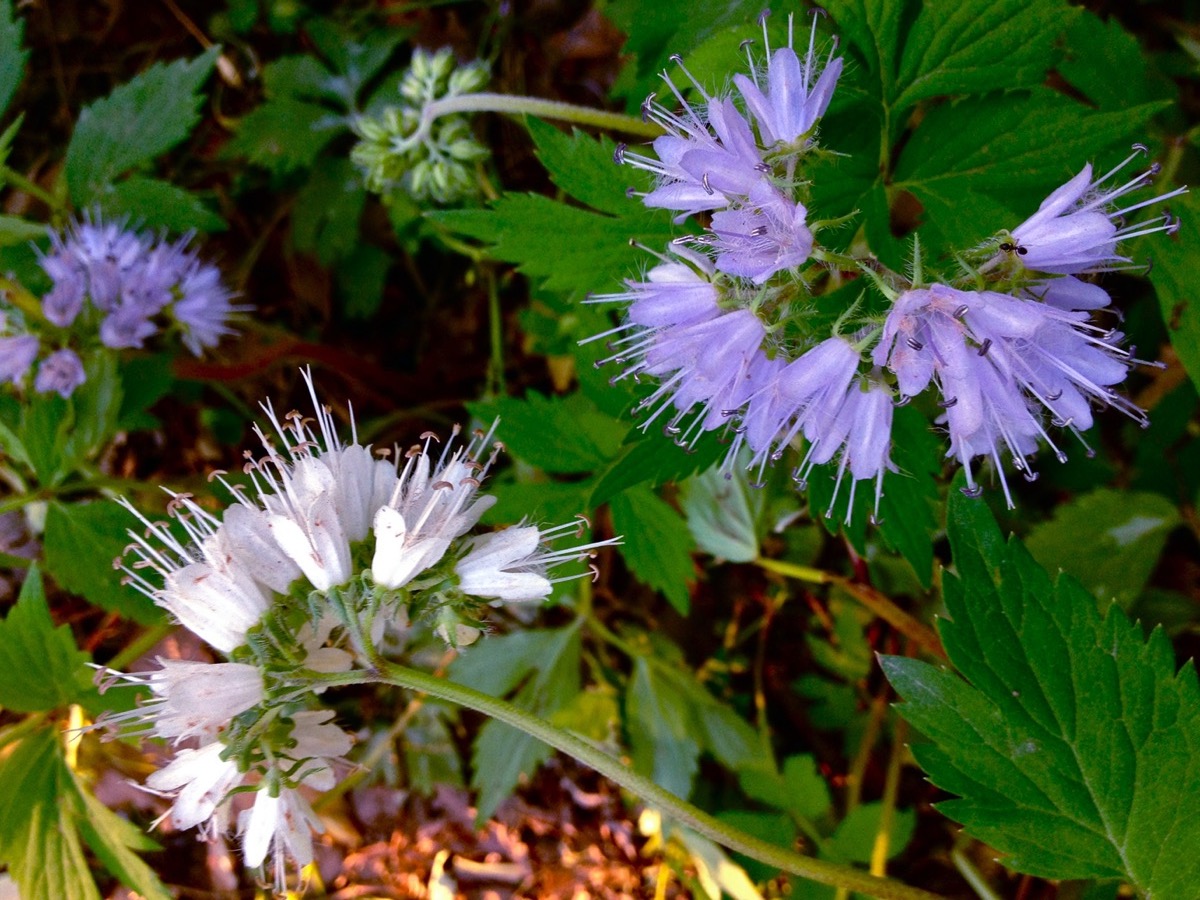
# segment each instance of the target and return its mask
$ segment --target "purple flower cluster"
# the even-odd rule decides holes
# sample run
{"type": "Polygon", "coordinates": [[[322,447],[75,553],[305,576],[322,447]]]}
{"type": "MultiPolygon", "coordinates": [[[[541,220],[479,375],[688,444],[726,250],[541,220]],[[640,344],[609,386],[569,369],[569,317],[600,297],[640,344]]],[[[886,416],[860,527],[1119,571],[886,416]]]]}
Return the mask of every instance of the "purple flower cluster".
{"type": "Polygon", "coordinates": [[[43,312],[50,323],[69,328],[84,309],[86,301],[101,314],[99,333],[101,343],[111,348],[139,348],[160,329],[159,316],[167,313],[180,327],[184,344],[197,356],[206,347],[215,346],[223,335],[232,333],[226,320],[237,308],[231,303],[232,293],[223,286],[218,269],[198,259],[188,234],[174,243],[128,230],[123,224],[85,220],[72,226],[65,234],[53,233],[49,252],[42,256],[41,265],[54,284],[43,300],[43,312]]]}
{"type": "Polygon", "coordinates": [[[676,222],[701,212],[714,212],[710,229],[694,241],[712,255],[717,270],[762,284],[778,272],[799,267],[809,258],[814,238],[806,222],[807,208],[790,194],[797,159],[813,147],[817,122],[826,110],[843,67],[843,59],[830,57],[822,67],[815,58],[816,22],[814,18],[807,55],[802,62],[792,47],[789,19],[789,45],[769,54],[764,73],[755,68],[752,77],[735,76],[735,85],[749,111],[748,119],[729,97],[712,97],[679,65],[704,100],[700,107],[689,104],[668,76],[667,83],[683,108],[678,114],[649,99],[643,113],[667,132],[653,142],[654,157],[618,147],[617,160],[655,174],[658,186],[641,196],[646,206],[677,211],[676,222]]]}
{"type": "Polygon", "coordinates": [[[1031,458],[1043,443],[1065,459],[1049,428],[1068,429],[1081,440],[1092,424],[1092,405],[1116,407],[1144,426],[1145,413],[1115,391],[1137,360],[1121,346],[1122,332],[1093,324],[1092,315],[1112,304],[1102,287],[1077,278],[1131,265],[1120,242],[1179,226],[1168,213],[1129,225],[1125,217],[1187,189],[1132,203],[1123,198],[1152,181],[1156,166],[1124,181],[1116,177],[1145,147],[1097,179],[1090,165],[1052,193],[1026,221],[995,239],[995,255],[958,281],[932,284],[881,271],[877,262],[859,265],[893,303],[886,316],[854,318],[848,309],[833,329],[818,327],[810,318],[809,272],[824,264],[852,270],[858,261],[819,248],[808,218],[809,187],[804,168],[843,66],[840,57],[817,61],[815,20],[807,55],[802,60],[790,45],[768,53],[765,68],[732,80],[739,96],[711,96],[682,68],[703,102],[692,105],[669,78],[665,79],[682,110],[676,113],[648,99],[643,112],[667,132],[653,142],[653,156],[619,148],[615,159],[656,175],[655,187],[640,196],[646,206],[678,212],[677,221],[703,213],[703,232],[679,238],[643,279],[626,281],[626,291],[592,297],[589,302],[627,304],[624,323],[593,338],[606,340],[611,354],[597,363],[621,367],[612,380],[651,378],[658,383],[634,410],[647,413],[642,428],[659,421],[679,445],[691,448],[703,432],[729,428],[733,434],[726,465],[746,460],[760,483],[765,469],[802,438],[804,450],[792,477],[803,487],[815,466],[835,465],[835,503],[848,473],[851,516],[858,481],[874,481],[874,518],[878,518],[884,475],[890,469],[893,408],[931,388],[937,391],[951,456],[965,468],[968,494],[980,492],[972,466],[979,457],[993,461],[1009,505],[1013,504],[1001,454],[1032,481],[1031,458]]]}
{"type": "MultiPolygon", "coordinates": [[[[204,348],[215,346],[223,335],[234,333],[227,323],[231,314],[246,307],[235,306],[217,268],[201,261],[190,246],[190,234],[174,242],[132,231],[123,224],[85,218],[62,232],[51,232],[49,250],[40,256],[40,265],[53,283],[41,301],[41,317],[56,329],[71,329],[83,343],[97,342],[111,349],[142,348],[147,340],[171,323],[179,330],[183,343],[197,356],[204,348]]],[[[65,398],[86,380],[83,363],[76,350],[60,345],[40,362],[33,387],[41,393],[56,392],[65,398]]],[[[41,342],[36,334],[22,333],[0,338],[0,381],[17,382],[24,378],[37,359],[41,342]]],[[[53,346],[65,343],[61,332],[48,335],[53,346]]]]}
{"type": "Polygon", "coordinates": [[[851,476],[851,509],[858,480],[875,481],[875,513],[877,517],[884,471],[892,467],[889,456],[893,397],[874,371],[863,372],[861,351],[850,341],[835,335],[786,362],[781,352],[767,352],[768,333],[757,312],[750,308],[724,309],[715,271],[707,258],[683,250],[651,270],[644,281],[629,281],[625,292],[592,297],[590,302],[628,302],[626,323],[591,339],[607,338],[612,354],[596,364],[616,363],[624,367],[611,381],[650,376],[658,380],[658,387],[637,405],[635,411],[652,410],[642,426],[646,427],[673,409],[662,430],[682,446],[692,446],[702,433],[734,424],[737,432],[728,458],[732,462],[744,444],[752,451],[751,465],[761,472],[767,463],[778,460],[791,440],[802,433],[808,441],[808,453],[794,475],[802,484],[814,466],[832,461],[839,453],[838,489],[847,470],[851,476]]]}
{"type": "Polygon", "coordinates": [[[1118,346],[1123,334],[1090,324],[1091,298],[1085,284],[1069,276],[1045,283],[1040,298],[959,290],[940,284],[904,292],[889,313],[873,358],[895,374],[902,397],[914,397],[933,383],[941,396],[942,418],[951,438],[948,455],[957,458],[965,469],[969,494],[979,494],[970,465],[976,456],[993,460],[1009,507],[1013,504],[999,453],[1007,449],[1015,468],[1031,480],[1036,477],[1028,459],[1044,440],[1062,462],[1067,457],[1047,431],[1044,413],[1054,427],[1068,429],[1079,437],[1092,425],[1091,402],[1117,408],[1145,426],[1145,413],[1111,389],[1124,380],[1134,359],[1118,346]]]}

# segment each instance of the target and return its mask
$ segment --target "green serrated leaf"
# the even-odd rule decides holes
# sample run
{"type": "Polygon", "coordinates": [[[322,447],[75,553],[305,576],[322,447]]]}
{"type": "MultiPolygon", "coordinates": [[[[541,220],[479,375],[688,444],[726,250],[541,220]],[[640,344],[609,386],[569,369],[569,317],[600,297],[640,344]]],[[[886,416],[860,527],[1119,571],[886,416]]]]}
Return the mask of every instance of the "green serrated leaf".
{"type": "Polygon", "coordinates": [[[920,100],[941,95],[984,93],[998,89],[1031,88],[1042,84],[1059,54],[1056,45],[1078,11],[1060,0],[1042,0],[1036,3],[1016,0],[925,0],[906,40],[898,74],[899,92],[894,104],[898,111],[920,100]]]}
{"type": "Polygon", "coordinates": [[[541,282],[546,289],[581,295],[615,289],[621,278],[645,264],[646,254],[629,244],[631,239],[655,249],[663,247],[675,236],[668,217],[648,211],[630,199],[628,216],[604,215],[533,194],[510,193],[493,202],[488,210],[450,210],[427,213],[427,218],[452,232],[484,241],[491,257],[516,264],[520,271],[541,282]]]}
{"type": "Polygon", "coordinates": [[[298,194],[292,220],[292,242],[297,250],[315,254],[324,265],[329,265],[350,255],[359,244],[359,223],[366,201],[366,191],[354,166],[347,158],[321,160],[313,169],[308,181],[298,194]]]}
{"type": "MultiPolygon", "coordinates": [[[[97,453],[115,434],[122,398],[123,384],[118,376],[116,354],[99,348],[83,360],[87,379],[65,403],[65,411],[61,413],[61,421],[70,425],[65,429],[60,425],[54,432],[53,443],[47,445],[58,462],[46,468],[51,474],[52,480],[60,480],[75,470],[81,462],[97,453]]],[[[52,401],[47,402],[33,401],[43,406],[42,415],[52,415],[61,407],[52,401]]],[[[49,429],[43,427],[44,437],[49,438],[49,429]]]]}
{"type": "Polygon", "coordinates": [[[196,195],[163,180],[139,176],[132,176],[101,192],[98,198],[101,209],[114,218],[126,216],[143,227],[180,233],[190,231],[211,232],[224,230],[227,224],[196,195]]]}
{"type": "Polygon", "coordinates": [[[939,629],[950,660],[961,675],[908,658],[884,657],[883,668],[904,701],[899,711],[934,743],[913,746],[915,757],[936,784],[959,796],[938,808],[1006,856],[1006,864],[1019,871],[1051,879],[1125,879],[1143,896],[1164,900],[1187,900],[1200,882],[1200,860],[1191,850],[1200,838],[1200,686],[1190,662],[1177,672],[1172,646],[1160,629],[1147,640],[1114,604],[1103,617],[1094,599],[1067,576],[1053,583],[1015,539],[1005,543],[985,504],[950,492],[949,531],[957,577],[945,578],[945,604],[950,617],[939,629]]]}
{"type": "MultiPolygon", "coordinates": [[[[564,707],[580,692],[580,637],[577,623],[561,629],[536,630],[491,637],[486,641],[464,650],[451,666],[449,675],[453,680],[495,696],[503,696],[522,684],[512,701],[517,706],[544,718],[564,707]]],[[[492,719],[482,727],[473,747],[471,784],[478,792],[477,822],[489,818],[498,806],[513,790],[521,777],[530,775],[552,753],[548,746],[527,734],[492,719]]]]}
{"type": "Polygon", "coordinates": [[[689,583],[695,580],[694,564],[691,558],[692,541],[684,520],[673,508],[646,487],[636,486],[611,499],[610,503],[614,532],[625,538],[618,550],[635,575],[645,584],[661,592],[681,615],[686,615],[690,605],[689,583]]]}
{"type": "Polygon", "coordinates": [[[116,424],[117,430],[134,430],[139,427],[156,427],[158,423],[146,410],[169,392],[175,384],[172,369],[173,355],[169,353],[155,355],[138,356],[123,362],[120,371],[121,387],[121,402],[116,424]]]}
{"type": "Polygon", "coordinates": [[[1147,120],[1165,104],[1153,103],[1113,112],[1097,112],[1041,87],[1024,95],[1018,92],[938,106],[929,110],[900,155],[893,189],[911,192],[923,205],[922,245],[930,250],[965,249],[1003,228],[1013,228],[1036,210],[1042,198],[1092,160],[1103,168],[1102,151],[1138,138],[1147,120]]]}
{"type": "Polygon", "coordinates": [[[1149,276],[1157,293],[1162,316],[1173,347],[1195,386],[1200,387],[1200,300],[1195,293],[1195,285],[1200,282],[1200,257],[1195,250],[1200,244],[1200,194],[1192,192],[1172,199],[1171,203],[1181,222],[1178,232],[1169,237],[1157,235],[1148,249],[1154,264],[1149,276]]]}
{"type": "Polygon", "coordinates": [[[62,736],[53,728],[43,726],[20,740],[10,754],[0,762],[0,860],[7,865],[23,896],[32,900],[98,900],[99,896],[82,849],[81,834],[98,858],[123,884],[151,900],[168,900],[172,896],[151,869],[132,850],[156,849],[157,844],[139,829],[106,808],[80,784],[64,760],[62,736]]]}
{"type": "Polygon", "coordinates": [[[72,775],[72,784],[83,805],[84,817],[78,822],[83,838],[104,866],[126,886],[149,900],[171,900],[172,896],[152,869],[133,851],[158,849],[159,845],[140,829],[118,816],[78,784],[72,775]]]}
{"type": "Polygon", "coordinates": [[[65,504],[51,501],[47,512],[44,539],[44,547],[47,570],[62,587],[84,597],[91,603],[144,624],[156,624],[164,621],[164,614],[154,603],[135,590],[121,584],[121,574],[113,570],[113,559],[121,555],[127,542],[126,529],[135,523],[129,513],[114,502],[103,500],[89,503],[65,504]]]}
{"type": "Polygon", "coordinates": [[[915,17],[915,0],[898,0],[882,3],[871,0],[828,0],[822,5],[834,19],[836,32],[848,43],[850,49],[871,76],[868,80],[874,95],[890,102],[896,91],[896,72],[899,59],[902,33],[915,17]]]}
{"type": "Polygon", "coordinates": [[[342,76],[346,86],[345,95],[352,99],[364,83],[369,81],[381,70],[396,47],[411,32],[406,29],[373,29],[361,38],[354,36],[340,24],[328,19],[314,19],[306,22],[305,29],[320,52],[342,76]]]}
{"type": "Polygon", "coordinates": [[[338,80],[322,63],[312,56],[302,54],[281,57],[266,65],[263,70],[264,93],[268,99],[291,98],[299,100],[332,101],[344,107],[345,103],[344,88],[339,84],[338,80]]]}
{"type": "Polygon", "coordinates": [[[23,49],[24,21],[15,16],[12,0],[3,0],[0,4],[0,117],[6,112],[13,96],[23,80],[25,68],[29,57],[29,50],[23,49]]]}
{"type": "Polygon", "coordinates": [[[614,160],[616,144],[606,137],[593,138],[577,130],[568,135],[556,127],[538,119],[530,118],[527,122],[527,127],[534,141],[538,158],[546,168],[555,184],[576,199],[596,210],[618,216],[629,215],[637,201],[631,201],[626,192],[635,176],[630,168],[617,165],[614,160]]]}
{"type": "Polygon", "coordinates": [[[422,795],[433,795],[438,785],[463,786],[462,761],[451,730],[454,711],[438,704],[426,702],[411,717],[401,735],[408,786],[422,795]]]}
{"type": "Polygon", "coordinates": [[[546,397],[531,390],[524,399],[507,397],[467,404],[471,414],[482,421],[499,420],[497,435],[514,457],[548,472],[557,473],[589,472],[608,463],[617,452],[627,426],[602,413],[580,393],[561,397],[546,397]]]}
{"type": "Polygon", "coordinates": [[[43,727],[21,740],[0,763],[0,843],[0,861],[5,862],[20,890],[20,895],[31,900],[99,900],[100,895],[91,877],[77,826],[81,809],[73,778],[63,759],[60,738],[55,729],[43,727]]]}
{"type": "Polygon", "coordinates": [[[1122,109],[1160,99],[1174,99],[1177,89],[1171,80],[1152,74],[1148,58],[1134,35],[1126,31],[1117,16],[1104,20],[1090,11],[1079,8],[1068,26],[1065,43],[1065,57],[1055,68],[1075,88],[1102,110],[1122,109]],[[1113,72],[1119,72],[1121,77],[1113,77],[1113,72]]]}
{"type": "Polygon", "coordinates": [[[21,424],[19,438],[39,483],[45,486],[55,486],[74,470],[80,461],[79,457],[68,457],[65,450],[70,439],[74,423],[74,410],[71,404],[56,394],[37,394],[30,397],[21,412],[21,424]]]}
{"type": "Polygon", "coordinates": [[[739,783],[746,795],[775,808],[790,812],[806,823],[816,823],[829,814],[832,808],[832,800],[828,785],[818,771],[815,758],[808,754],[797,754],[786,758],[782,773],[775,771],[774,767],[752,767],[739,772],[739,783]]]}
{"type": "Polygon", "coordinates": [[[728,446],[721,443],[712,432],[704,434],[691,451],[679,447],[660,434],[654,433],[647,435],[639,429],[633,429],[627,434],[625,447],[619,456],[603,470],[592,493],[590,502],[593,508],[631,487],[644,484],[653,487],[679,480],[710,468],[728,452],[728,446]]]}
{"type": "Polygon", "coordinates": [[[1168,535],[1182,520],[1174,504],[1157,494],[1099,489],[1058,507],[1052,520],[1035,527],[1025,542],[1030,554],[1047,572],[1063,571],[1073,576],[1102,601],[1114,600],[1127,610],[1148,581],[1160,557],[1168,535]]]}
{"type": "Polygon", "coordinates": [[[331,112],[317,104],[288,97],[268,100],[242,118],[238,123],[234,137],[222,148],[222,155],[231,158],[243,158],[278,174],[312,166],[320,152],[338,134],[337,129],[325,127],[331,112]]]}
{"type": "Polygon", "coordinates": [[[109,96],[86,107],[81,113],[66,154],[65,175],[70,196],[76,207],[85,207],[94,201],[104,188],[119,176],[170,149],[186,137],[198,120],[201,101],[200,90],[221,50],[215,46],[192,60],[179,60],[169,64],[157,63],[126,84],[115,89],[109,96]]]}
{"type": "Polygon", "coordinates": [[[68,626],[54,627],[46,602],[40,570],[36,562],[29,569],[17,603],[0,623],[0,669],[6,673],[0,684],[0,707],[16,712],[40,712],[78,702],[93,693],[88,655],[79,650],[68,626]]]}
{"type": "Polygon", "coordinates": [[[482,522],[486,524],[499,525],[511,524],[524,519],[539,523],[556,524],[565,523],[580,514],[587,514],[595,507],[588,505],[592,481],[561,481],[535,480],[522,482],[504,481],[490,482],[490,492],[497,500],[496,504],[485,513],[482,522]]]}

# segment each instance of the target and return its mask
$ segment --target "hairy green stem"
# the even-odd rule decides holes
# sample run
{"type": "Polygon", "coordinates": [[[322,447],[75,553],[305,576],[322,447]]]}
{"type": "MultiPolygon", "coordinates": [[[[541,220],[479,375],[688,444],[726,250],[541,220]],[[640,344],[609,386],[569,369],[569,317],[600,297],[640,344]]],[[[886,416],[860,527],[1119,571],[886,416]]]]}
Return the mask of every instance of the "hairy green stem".
{"type": "Polygon", "coordinates": [[[719,821],[630,769],[623,763],[576,736],[560,729],[504,701],[447,680],[381,660],[374,671],[357,671],[330,674],[304,672],[310,683],[332,686],[372,683],[385,683],[424,693],[476,711],[514,727],[589,766],[660,810],[675,821],[729,848],[774,867],[823,884],[850,889],[883,900],[937,900],[937,895],[887,879],[874,876],[852,867],[804,856],[746,834],[719,821]]]}
{"type": "Polygon", "coordinates": [[[398,149],[402,150],[416,145],[428,137],[433,121],[445,115],[482,112],[494,112],[512,115],[529,115],[620,132],[641,137],[652,138],[660,136],[663,132],[658,126],[627,115],[564,102],[520,95],[481,92],[449,97],[431,102],[423,108],[420,121],[414,133],[405,139],[398,149]]]}

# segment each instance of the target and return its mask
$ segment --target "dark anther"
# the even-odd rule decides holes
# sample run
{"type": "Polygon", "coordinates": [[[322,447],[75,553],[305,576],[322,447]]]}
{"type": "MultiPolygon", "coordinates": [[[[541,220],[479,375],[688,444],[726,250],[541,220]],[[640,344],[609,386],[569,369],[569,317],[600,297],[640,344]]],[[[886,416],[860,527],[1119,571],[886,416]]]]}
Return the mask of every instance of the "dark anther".
{"type": "Polygon", "coordinates": [[[963,304],[955,310],[954,317],[960,319],[964,317],[969,310],[969,306],[967,304],[963,304]]]}
{"type": "Polygon", "coordinates": [[[992,341],[989,337],[980,345],[977,352],[980,357],[986,356],[992,345],[992,341]]]}
{"type": "Polygon", "coordinates": [[[983,492],[982,485],[976,485],[964,487],[960,489],[962,494],[967,497],[973,499],[977,499],[982,496],[983,492]]]}
{"type": "Polygon", "coordinates": [[[709,175],[706,171],[702,178],[702,185],[707,194],[712,195],[715,193],[709,182],[709,175]]]}
{"type": "Polygon", "coordinates": [[[921,352],[924,347],[923,343],[910,336],[906,342],[911,349],[917,352],[921,352]]]}
{"type": "Polygon", "coordinates": [[[625,152],[627,148],[627,144],[623,143],[618,143],[613,154],[613,162],[619,165],[624,163],[625,152]]]}
{"type": "Polygon", "coordinates": [[[953,398],[946,399],[938,402],[938,406],[944,409],[950,409],[958,403],[958,397],[953,398]]]}

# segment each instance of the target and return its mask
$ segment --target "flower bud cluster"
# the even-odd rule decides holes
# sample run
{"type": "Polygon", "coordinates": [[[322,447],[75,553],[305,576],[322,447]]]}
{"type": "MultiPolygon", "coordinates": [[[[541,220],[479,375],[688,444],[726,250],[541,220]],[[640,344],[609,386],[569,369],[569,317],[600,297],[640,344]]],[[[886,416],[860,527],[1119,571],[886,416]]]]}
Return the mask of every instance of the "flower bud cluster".
{"type": "Polygon", "coordinates": [[[150,689],[153,697],[134,712],[110,717],[111,724],[188,744],[146,786],[174,800],[170,815],[177,827],[219,831],[231,823],[232,793],[254,792],[253,807],[237,816],[247,864],[259,867],[269,855],[278,882],[291,860],[303,867],[312,859],[310,828],[319,826],[301,790],[332,787],[334,762],[350,750],[350,739],[331,722],[332,712],[317,707],[310,673],[343,673],[356,664],[374,666],[388,625],[424,620],[453,646],[471,642],[484,629],[480,611],[489,604],[537,602],[550,596],[554,584],[580,574],[551,575],[558,565],[589,558],[610,540],[553,550],[552,543],[570,533],[583,534],[579,521],[551,529],[525,524],[481,536],[469,534],[495,499],[478,491],[501,446],[480,430],[464,445],[456,445],[458,429],[441,449],[431,432],[410,450],[373,453],[369,446],[339,440],[331,411],[318,403],[310,376],[305,375],[316,416],[278,415],[265,403],[270,428],[258,432],[266,453],[260,460],[246,455],[247,486],[215,473],[237,499],[218,516],[187,495],[174,495],[168,509],[176,524],[149,521],[125,504],[142,522],[145,532],[131,530],[126,559],[115,561],[132,584],[229,660],[213,664],[165,661],[155,673],[121,678],[150,689]]]}
{"type": "Polygon", "coordinates": [[[216,266],[200,261],[188,235],[174,242],[137,232],[122,224],[84,217],[62,232],[50,231],[50,248],[40,255],[40,266],[53,283],[49,291],[31,309],[6,309],[0,347],[0,381],[21,382],[44,349],[48,350],[37,368],[34,390],[69,397],[86,379],[80,351],[99,345],[114,349],[139,348],[163,329],[177,331],[186,348],[197,355],[233,331],[228,324],[231,314],[246,307],[235,306],[216,266]]]}
{"type": "Polygon", "coordinates": [[[679,112],[647,99],[643,113],[666,131],[645,154],[619,146],[615,160],[653,174],[653,188],[638,194],[646,206],[677,212],[676,221],[700,215],[701,232],[678,238],[643,279],[626,281],[626,291],[590,297],[589,302],[623,304],[624,323],[588,340],[605,339],[611,354],[596,364],[620,367],[611,380],[652,378],[658,382],[634,410],[648,412],[643,428],[662,419],[664,432],[689,449],[704,432],[729,429],[733,435],[726,466],[746,457],[757,479],[794,444],[804,449],[792,477],[803,488],[815,466],[834,463],[834,502],[849,475],[848,522],[858,481],[874,483],[874,519],[878,518],[885,472],[896,469],[891,460],[892,409],[933,386],[938,390],[952,456],[965,466],[969,493],[979,492],[971,467],[977,456],[993,461],[1011,506],[1001,454],[1032,479],[1030,457],[1045,442],[1064,460],[1047,427],[1066,428],[1078,436],[1092,425],[1091,403],[1117,408],[1144,424],[1144,413],[1113,390],[1137,360],[1120,346],[1121,332],[1092,324],[1092,313],[1111,304],[1103,288],[1078,278],[1130,265],[1119,242],[1178,226],[1168,214],[1126,225],[1126,216],[1185,190],[1131,203],[1117,201],[1150,182],[1155,166],[1114,187],[1109,183],[1135,157],[1095,180],[1090,165],[1050,195],[1032,217],[963,259],[963,270],[931,285],[924,283],[918,245],[914,243],[913,278],[887,271],[875,260],[833,252],[818,243],[821,230],[844,219],[812,220],[809,161],[822,154],[817,132],[844,66],[834,53],[818,54],[815,18],[804,58],[789,45],[767,52],[767,63],[733,79],[735,94],[711,95],[679,64],[699,100],[691,100],[665,75],[679,112]],[[864,275],[892,305],[884,315],[861,315],[855,302],[831,326],[814,317],[815,297],[810,288],[832,269],[850,277],[864,275]]]}
{"type": "Polygon", "coordinates": [[[428,108],[433,104],[477,92],[486,87],[489,79],[488,67],[480,61],[461,66],[450,48],[443,48],[434,53],[417,48],[399,87],[404,105],[387,107],[378,117],[359,117],[352,126],[360,138],[350,157],[362,170],[367,188],[386,197],[399,189],[417,200],[430,199],[445,205],[478,193],[474,165],[490,153],[475,137],[467,116],[449,114],[433,118],[428,108]]]}

